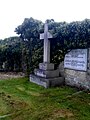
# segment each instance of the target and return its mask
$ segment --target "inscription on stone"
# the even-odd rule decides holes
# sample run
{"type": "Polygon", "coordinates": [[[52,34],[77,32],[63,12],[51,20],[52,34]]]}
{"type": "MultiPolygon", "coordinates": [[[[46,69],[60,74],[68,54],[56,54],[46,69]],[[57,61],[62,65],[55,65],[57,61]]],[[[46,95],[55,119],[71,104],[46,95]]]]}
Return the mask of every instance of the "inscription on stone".
{"type": "Polygon", "coordinates": [[[65,55],[64,64],[64,68],[72,69],[77,70],[86,71],[87,69],[87,49],[75,49],[77,50],[72,50],[68,53],[65,55]]]}

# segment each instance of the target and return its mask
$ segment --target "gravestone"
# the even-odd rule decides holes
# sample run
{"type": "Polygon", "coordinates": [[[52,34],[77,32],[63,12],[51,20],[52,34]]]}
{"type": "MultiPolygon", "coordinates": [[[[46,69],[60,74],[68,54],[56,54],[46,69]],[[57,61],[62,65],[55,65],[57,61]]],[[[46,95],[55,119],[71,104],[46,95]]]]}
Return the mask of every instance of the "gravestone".
{"type": "Polygon", "coordinates": [[[64,79],[63,77],[59,77],[59,69],[55,70],[54,69],[54,64],[52,63],[50,63],[50,40],[48,40],[54,37],[48,32],[48,25],[46,20],[44,27],[44,33],[40,34],[40,39],[44,39],[44,50],[43,59],[43,63],[39,63],[39,69],[35,69],[34,72],[34,74],[31,74],[30,77],[30,81],[37,84],[45,87],[46,88],[54,86],[58,86],[64,83],[64,79]]]}
{"type": "Polygon", "coordinates": [[[79,88],[82,87],[80,88],[90,89],[90,71],[89,73],[90,69],[90,49],[74,49],[76,50],[71,50],[70,52],[65,55],[64,64],[65,80],[65,82],[67,85],[79,87],[79,88]]]}

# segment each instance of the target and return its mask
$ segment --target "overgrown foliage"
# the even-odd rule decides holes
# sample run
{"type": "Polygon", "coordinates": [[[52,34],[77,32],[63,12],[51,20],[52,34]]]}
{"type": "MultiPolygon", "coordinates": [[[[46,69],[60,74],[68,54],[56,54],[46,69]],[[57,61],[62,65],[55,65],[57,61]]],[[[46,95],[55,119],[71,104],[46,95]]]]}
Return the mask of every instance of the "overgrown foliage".
{"type": "Polygon", "coordinates": [[[19,37],[9,37],[11,38],[7,38],[3,40],[0,40],[0,70],[9,71],[21,71],[22,67],[21,69],[21,63],[22,59],[21,55],[22,51],[21,46],[21,41],[19,37]]]}
{"type": "MultiPolygon", "coordinates": [[[[5,41],[0,40],[0,63],[1,67],[3,63],[4,62],[8,63],[6,68],[10,68],[7,70],[13,70],[16,68],[18,68],[18,70],[22,70],[27,73],[28,73],[32,72],[35,67],[38,67],[39,62],[43,62],[43,40],[40,40],[39,37],[40,33],[44,32],[44,24],[42,21],[36,20],[32,18],[25,18],[25,19],[22,24],[18,26],[15,30],[15,32],[20,36],[14,38],[14,37],[3,40],[5,41]]],[[[52,18],[51,20],[47,20],[49,28],[49,30],[52,34],[54,39],[50,40],[51,44],[51,62],[55,63],[57,65],[64,59],[64,55],[69,51],[72,49],[81,48],[86,48],[90,47],[90,20],[88,19],[86,19],[82,21],[78,21],[69,23],[63,22],[55,22],[52,18]]]]}
{"type": "MultiPolygon", "coordinates": [[[[39,38],[40,30],[42,25],[43,25],[41,21],[36,20],[32,18],[28,19],[27,17],[22,24],[15,29],[16,33],[21,36],[19,37],[21,38],[23,43],[25,47],[24,46],[22,50],[24,51],[25,48],[26,50],[26,54],[27,54],[26,56],[28,56],[26,61],[23,60],[24,63],[25,61],[25,65],[27,62],[27,70],[26,68],[27,72],[28,73],[32,72],[33,68],[34,68],[38,65],[38,61],[40,62],[42,58],[42,50],[43,52],[42,48],[43,50],[42,46],[43,47],[42,43],[43,43],[39,38]]],[[[24,58],[23,59],[27,58],[24,56],[26,55],[23,55],[24,58]]]]}

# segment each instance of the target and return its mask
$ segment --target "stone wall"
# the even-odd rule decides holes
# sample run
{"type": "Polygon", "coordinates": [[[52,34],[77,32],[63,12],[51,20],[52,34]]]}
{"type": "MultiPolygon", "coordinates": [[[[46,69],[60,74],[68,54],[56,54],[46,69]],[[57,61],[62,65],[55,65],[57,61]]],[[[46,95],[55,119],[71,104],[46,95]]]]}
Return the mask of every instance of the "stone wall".
{"type": "Polygon", "coordinates": [[[67,85],[74,86],[81,88],[89,89],[90,91],[90,48],[88,49],[87,64],[88,62],[87,67],[87,71],[83,71],[70,69],[66,68],[64,70],[64,62],[62,62],[59,66],[59,70],[61,75],[64,76],[65,80],[65,84],[67,85]]]}
{"type": "Polygon", "coordinates": [[[74,86],[82,88],[90,89],[90,76],[88,76],[87,72],[79,71],[67,69],[65,69],[64,73],[65,71],[65,82],[67,85],[74,86]]]}

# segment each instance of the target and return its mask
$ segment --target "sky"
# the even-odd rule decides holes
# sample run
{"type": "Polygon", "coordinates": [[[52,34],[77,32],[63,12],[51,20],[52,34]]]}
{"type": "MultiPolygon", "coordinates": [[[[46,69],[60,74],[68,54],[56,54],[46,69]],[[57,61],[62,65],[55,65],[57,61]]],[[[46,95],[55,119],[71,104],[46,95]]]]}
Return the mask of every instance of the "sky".
{"type": "Polygon", "coordinates": [[[16,36],[15,29],[18,25],[21,25],[25,18],[27,18],[34,17],[32,18],[40,20],[44,22],[45,22],[46,19],[53,19],[57,22],[61,22],[65,21],[68,22],[77,21],[81,21],[87,18],[90,19],[90,0],[0,0],[0,39],[8,38],[8,37],[12,36],[16,36]]]}

